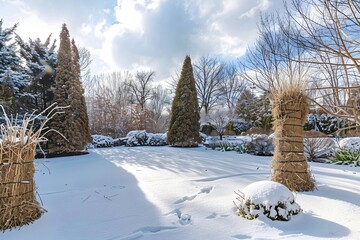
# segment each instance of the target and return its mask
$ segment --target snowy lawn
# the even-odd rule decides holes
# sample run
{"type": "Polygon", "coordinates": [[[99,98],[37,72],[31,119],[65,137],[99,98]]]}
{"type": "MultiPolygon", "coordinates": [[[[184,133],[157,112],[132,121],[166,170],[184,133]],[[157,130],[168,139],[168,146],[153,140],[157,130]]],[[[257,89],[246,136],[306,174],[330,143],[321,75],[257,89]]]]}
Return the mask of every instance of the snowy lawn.
{"type": "Polygon", "coordinates": [[[9,240],[111,240],[130,239],[193,240],[212,239],[216,240],[237,239],[360,239],[360,168],[316,163],[311,163],[311,169],[317,181],[317,191],[306,193],[298,193],[295,200],[305,211],[295,216],[288,222],[271,221],[265,217],[253,220],[247,220],[237,215],[233,202],[236,196],[234,190],[241,190],[252,182],[270,179],[271,157],[260,157],[232,152],[221,152],[203,148],[174,148],[166,147],[120,147],[101,149],[95,149],[88,155],[72,157],[37,160],[36,181],[44,208],[49,211],[33,224],[0,234],[0,239],[9,240]]]}

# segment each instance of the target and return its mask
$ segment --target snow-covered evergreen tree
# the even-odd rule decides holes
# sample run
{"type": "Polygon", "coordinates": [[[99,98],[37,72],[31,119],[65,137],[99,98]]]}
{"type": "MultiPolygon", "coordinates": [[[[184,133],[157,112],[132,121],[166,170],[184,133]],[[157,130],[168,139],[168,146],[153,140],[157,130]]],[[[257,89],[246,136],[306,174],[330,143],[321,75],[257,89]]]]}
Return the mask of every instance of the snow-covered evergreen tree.
{"type": "Polygon", "coordinates": [[[11,112],[20,111],[25,111],[26,104],[33,96],[25,91],[28,86],[29,84],[29,77],[26,71],[22,65],[21,57],[18,55],[16,42],[14,40],[14,36],[17,24],[9,28],[4,28],[2,19],[0,22],[0,104],[4,105],[6,109],[11,112]]]}
{"type": "Polygon", "coordinates": [[[38,38],[34,40],[30,39],[28,42],[24,42],[19,36],[16,36],[16,39],[20,47],[20,52],[21,56],[25,59],[28,70],[31,77],[30,90],[34,95],[34,102],[35,108],[41,111],[45,109],[52,104],[54,96],[55,82],[55,71],[57,63],[56,40],[51,41],[51,33],[44,43],[38,38]]]}

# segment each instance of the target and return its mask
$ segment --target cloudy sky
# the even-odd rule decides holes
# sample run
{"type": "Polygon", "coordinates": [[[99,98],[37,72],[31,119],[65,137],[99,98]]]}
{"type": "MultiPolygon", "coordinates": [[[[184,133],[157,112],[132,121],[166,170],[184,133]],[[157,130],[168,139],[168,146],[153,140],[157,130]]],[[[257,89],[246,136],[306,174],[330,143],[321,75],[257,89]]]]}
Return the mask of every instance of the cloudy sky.
{"type": "Polygon", "coordinates": [[[62,23],[67,23],[71,35],[79,45],[86,47],[92,54],[93,62],[91,69],[93,73],[106,72],[118,70],[152,69],[156,72],[157,80],[164,80],[168,78],[180,67],[186,54],[190,54],[193,59],[203,55],[217,56],[221,58],[236,59],[244,54],[249,44],[253,44],[257,37],[256,23],[259,19],[259,12],[271,12],[282,7],[282,0],[0,0],[0,17],[6,27],[19,22],[18,33],[23,39],[39,37],[44,40],[51,32],[58,39],[62,23]]]}

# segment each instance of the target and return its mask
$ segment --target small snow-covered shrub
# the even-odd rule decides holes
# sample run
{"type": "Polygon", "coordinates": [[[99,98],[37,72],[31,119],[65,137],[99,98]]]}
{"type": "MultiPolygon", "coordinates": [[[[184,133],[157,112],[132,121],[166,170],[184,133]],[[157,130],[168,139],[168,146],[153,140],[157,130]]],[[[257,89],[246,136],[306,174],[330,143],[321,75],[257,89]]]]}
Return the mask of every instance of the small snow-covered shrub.
{"type": "Polygon", "coordinates": [[[336,146],[335,145],[334,141],[330,138],[304,138],[304,154],[306,158],[308,161],[321,162],[329,162],[328,158],[331,153],[332,149],[336,146]]]}
{"type": "Polygon", "coordinates": [[[215,149],[215,148],[220,146],[220,141],[218,137],[210,136],[209,135],[203,143],[204,146],[207,147],[214,149],[215,149]]]}
{"type": "Polygon", "coordinates": [[[339,146],[340,148],[344,148],[350,151],[355,151],[360,150],[360,137],[348,137],[350,138],[345,138],[340,140],[339,142],[339,146]]]}
{"type": "Polygon", "coordinates": [[[220,150],[223,151],[236,151],[240,153],[245,153],[247,152],[247,148],[248,142],[244,141],[227,141],[225,140],[220,142],[220,150]]]}
{"type": "Polygon", "coordinates": [[[156,134],[148,133],[147,136],[148,137],[147,140],[147,145],[152,146],[162,146],[166,145],[166,133],[164,134],[156,134]]]}
{"type": "Polygon", "coordinates": [[[272,142],[272,139],[267,136],[269,135],[263,134],[254,134],[252,135],[251,136],[251,140],[247,145],[247,152],[250,154],[261,156],[272,156],[274,151],[274,146],[272,142]]]}
{"type": "Polygon", "coordinates": [[[102,147],[112,147],[113,145],[113,138],[108,136],[98,135],[92,135],[93,140],[93,144],[94,146],[99,148],[102,147]]]}
{"type": "Polygon", "coordinates": [[[239,202],[238,203],[234,202],[234,203],[238,210],[238,214],[243,217],[251,220],[263,215],[273,220],[277,220],[286,221],[290,220],[292,215],[298,214],[301,210],[300,206],[295,202],[294,196],[292,192],[285,186],[279,183],[271,181],[260,181],[251,184],[244,188],[242,192],[235,192],[239,196],[235,199],[239,202]]]}
{"type": "Polygon", "coordinates": [[[143,146],[147,145],[148,136],[146,131],[144,130],[141,130],[137,131],[130,131],[127,135],[128,141],[127,139],[126,146],[131,146],[129,147],[136,146],[143,146]]]}

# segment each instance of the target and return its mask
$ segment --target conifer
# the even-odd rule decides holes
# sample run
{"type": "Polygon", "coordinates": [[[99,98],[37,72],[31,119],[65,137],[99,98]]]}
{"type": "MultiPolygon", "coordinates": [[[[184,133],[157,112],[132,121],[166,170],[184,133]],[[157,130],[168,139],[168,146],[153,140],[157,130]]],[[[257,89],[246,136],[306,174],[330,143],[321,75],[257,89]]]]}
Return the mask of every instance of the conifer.
{"type": "Polygon", "coordinates": [[[84,90],[82,86],[81,79],[81,73],[79,59],[79,52],[74,40],[72,40],[73,69],[73,91],[74,91],[72,99],[72,106],[73,112],[74,122],[78,127],[74,130],[77,132],[74,139],[75,143],[79,149],[83,149],[86,145],[92,143],[92,138],[90,132],[87,111],[86,103],[84,95],[84,90]]]}
{"type": "Polygon", "coordinates": [[[9,113],[17,113],[26,111],[26,103],[34,96],[27,92],[27,88],[29,85],[29,77],[24,68],[20,57],[18,54],[16,43],[13,40],[17,26],[17,24],[9,28],[3,28],[3,22],[0,18],[0,104],[2,104],[9,113]]]}
{"type": "Polygon", "coordinates": [[[55,93],[54,100],[59,106],[64,107],[63,113],[57,114],[52,118],[49,124],[50,128],[55,130],[64,135],[62,136],[56,132],[52,132],[48,137],[49,138],[48,145],[49,151],[56,152],[72,152],[77,150],[73,144],[74,130],[73,117],[71,105],[71,95],[73,77],[72,64],[73,64],[71,46],[69,32],[65,24],[63,24],[62,29],[60,36],[60,44],[59,48],[58,53],[57,71],[55,81],[55,93]]]}
{"type": "Polygon", "coordinates": [[[182,69],[180,77],[176,89],[175,97],[174,97],[172,105],[170,125],[168,131],[167,141],[169,145],[181,147],[193,147],[197,146],[200,141],[199,131],[200,125],[199,121],[200,119],[197,95],[191,60],[190,56],[186,56],[182,69]]]}

